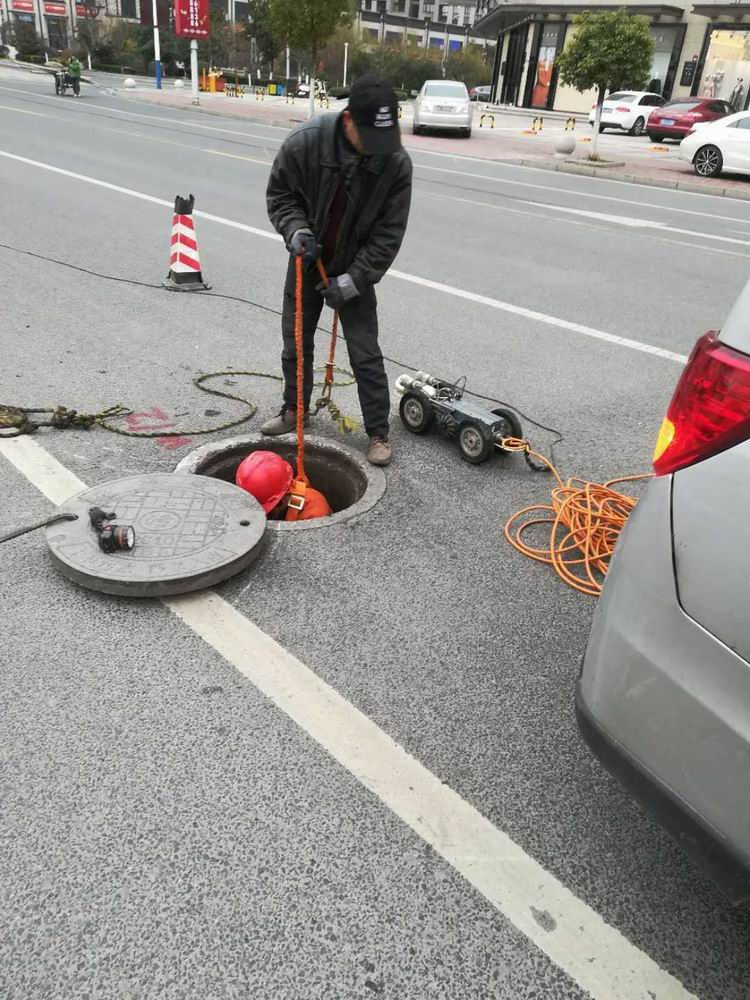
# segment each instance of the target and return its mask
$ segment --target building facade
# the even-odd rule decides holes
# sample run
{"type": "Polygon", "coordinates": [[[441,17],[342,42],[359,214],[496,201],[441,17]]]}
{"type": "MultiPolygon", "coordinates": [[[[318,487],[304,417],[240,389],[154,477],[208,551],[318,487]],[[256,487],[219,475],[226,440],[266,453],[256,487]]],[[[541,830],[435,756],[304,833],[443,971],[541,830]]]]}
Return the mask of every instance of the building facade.
{"type": "Polygon", "coordinates": [[[474,27],[477,16],[477,0],[455,0],[451,3],[442,3],[437,0],[362,0],[356,23],[361,36],[390,47],[408,46],[444,48],[448,51],[457,51],[470,40],[474,43],[487,44],[487,38],[475,36],[474,27]]]}
{"type": "MultiPolygon", "coordinates": [[[[750,3],[692,2],[688,0],[671,0],[661,3],[650,0],[631,0],[623,5],[631,13],[648,17],[655,43],[649,88],[668,98],[703,96],[730,101],[738,110],[747,109],[750,96],[750,3]]],[[[498,103],[543,111],[551,109],[574,112],[588,112],[597,97],[593,91],[583,94],[557,83],[554,60],[574,34],[573,16],[583,10],[613,10],[622,7],[623,3],[593,0],[520,0],[477,0],[475,31],[493,35],[497,42],[492,84],[494,98],[498,103]]]]}
{"type": "Polygon", "coordinates": [[[26,22],[34,26],[39,37],[53,50],[62,50],[68,48],[77,32],[77,22],[81,19],[90,17],[123,19],[134,22],[140,20],[140,0],[96,0],[92,2],[77,0],[0,0],[0,22],[26,22]]]}

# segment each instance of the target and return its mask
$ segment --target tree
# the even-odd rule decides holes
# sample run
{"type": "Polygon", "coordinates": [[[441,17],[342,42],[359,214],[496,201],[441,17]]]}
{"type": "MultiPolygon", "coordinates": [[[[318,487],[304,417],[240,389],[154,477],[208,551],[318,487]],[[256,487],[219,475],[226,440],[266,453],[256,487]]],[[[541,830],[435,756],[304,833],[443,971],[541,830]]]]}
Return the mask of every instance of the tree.
{"type": "Polygon", "coordinates": [[[270,64],[271,69],[282,48],[282,41],[275,32],[271,16],[271,0],[249,0],[249,12],[251,25],[250,33],[255,40],[260,58],[270,64]]]}
{"type": "Polygon", "coordinates": [[[608,90],[623,89],[643,89],[649,78],[655,47],[646,16],[631,16],[624,8],[616,11],[594,13],[589,10],[575,16],[572,21],[577,33],[555,62],[560,81],[581,91],[597,88],[597,105],[594,126],[594,139],[591,156],[596,159],[602,103],[608,90]]]}
{"type": "Polygon", "coordinates": [[[352,0],[270,0],[271,20],[276,37],[284,40],[285,44],[307,51],[310,56],[312,69],[310,84],[310,118],[314,113],[315,85],[318,57],[326,43],[342,21],[342,13],[347,20],[352,8],[352,0]]]}
{"type": "Polygon", "coordinates": [[[23,21],[17,21],[12,24],[8,23],[8,30],[4,33],[3,40],[9,42],[17,49],[19,59],[39,59],[43,51],[42,41],[37,34],[34,25],[23,21]]]}

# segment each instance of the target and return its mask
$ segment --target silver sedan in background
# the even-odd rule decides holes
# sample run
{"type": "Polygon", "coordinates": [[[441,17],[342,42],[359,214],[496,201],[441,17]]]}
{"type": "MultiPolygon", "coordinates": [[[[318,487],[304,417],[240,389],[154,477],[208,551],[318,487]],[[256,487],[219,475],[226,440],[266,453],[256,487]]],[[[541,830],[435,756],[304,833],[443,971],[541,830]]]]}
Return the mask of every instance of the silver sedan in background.
{"type": "Polygon", "coordinates": [[[690,855],[694,856],[736,905],[750,900],[750,461],[750,290],[748,282],[719,334],[709,332],[699,339],[680,378],[659,435],[654,458],[655,473],[619,539],[594,620],[575,699],[579,726],[592,751],[690,855]]]}
{"type": "Polygon", "coordinates": [[[464,83],[458,81],[438,80],[428,80],[423,85],[414,103],[413,133],[418,134],[426,129],[457,130],[466,138],[471,136],[473,113],[468,91],[464,83]]]}

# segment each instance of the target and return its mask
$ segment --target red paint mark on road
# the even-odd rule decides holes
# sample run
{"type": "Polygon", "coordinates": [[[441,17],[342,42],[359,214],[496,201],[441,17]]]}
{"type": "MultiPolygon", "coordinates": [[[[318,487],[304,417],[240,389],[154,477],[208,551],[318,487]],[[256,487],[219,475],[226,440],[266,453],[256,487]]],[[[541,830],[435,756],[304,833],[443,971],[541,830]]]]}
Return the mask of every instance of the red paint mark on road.
{"type": "Polygon", "coordinates": [[[153,406],[151,410],[128,414],[127,420],[128,428],[135,432],[144,432],[163,431],[173,428],[175,425],[169,421],[168,415],[158,406],[153,406]]]}
{"type": "Polygon", "coordinates": [[[175,437],[160,437],[156,439],[159,446],[167,450],[175,450],[192,443],[192,438],[177,436],[175,437]]]}
{"type": "Polygon", "coordinates": [[[127,419],[128,429],[137,434],[147,434],[157,432],[162,432],[163,436],[156,436],[154,439],[159,446],[167,450],[175,450],[192,443],[192,439],[185,436],[163,434],[169,430],[175,429],[176,424],[171,421],[167,413],[158,406],[154,406],[149,410],[130,414],[127,419]]]}

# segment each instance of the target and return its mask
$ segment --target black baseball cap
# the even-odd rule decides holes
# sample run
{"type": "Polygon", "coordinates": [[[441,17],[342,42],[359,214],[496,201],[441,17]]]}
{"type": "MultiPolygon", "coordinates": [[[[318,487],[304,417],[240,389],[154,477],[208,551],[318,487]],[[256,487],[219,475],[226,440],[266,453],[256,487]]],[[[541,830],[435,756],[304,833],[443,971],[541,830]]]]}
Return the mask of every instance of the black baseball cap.
{"type": "Polygon", "coordinates": [[[398,102],[392,88],[382,81],[376,73],[368,73],[356,78],[350,89],[348,108],[360,137],[365,155],[388,154],[396,152],[401,148],[401,139],[398,121],[398,102]]]}

